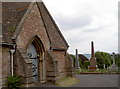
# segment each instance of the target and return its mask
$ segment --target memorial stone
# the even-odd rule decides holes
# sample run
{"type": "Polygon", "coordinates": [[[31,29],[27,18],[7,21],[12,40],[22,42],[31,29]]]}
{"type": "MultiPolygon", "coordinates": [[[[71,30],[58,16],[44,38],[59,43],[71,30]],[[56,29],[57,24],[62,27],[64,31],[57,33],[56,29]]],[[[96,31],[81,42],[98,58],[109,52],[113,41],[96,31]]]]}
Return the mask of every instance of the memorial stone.
{"type": "Polygon", "coordinates": [[[88,68],[89,71],[93,71],[97,70],[97,64],[96,59],[94,53],[94,44],[92,40],[91,45],[91,52],[90,65],[88,68]]]}

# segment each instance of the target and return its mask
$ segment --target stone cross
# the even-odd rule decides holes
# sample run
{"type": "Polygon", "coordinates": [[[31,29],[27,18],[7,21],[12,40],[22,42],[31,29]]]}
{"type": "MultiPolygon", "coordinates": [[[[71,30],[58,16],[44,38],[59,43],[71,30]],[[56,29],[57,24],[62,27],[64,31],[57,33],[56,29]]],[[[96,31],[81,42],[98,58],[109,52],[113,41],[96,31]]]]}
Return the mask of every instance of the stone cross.
{"type": "Polygon", "coordinates": [[[76,56],[75,67],[76,69],[80,69],[80,67],[78,57],[78,50],[76,48],[76,56]]]}
{"type": "Polygon", "coordinates": [[[113,51],[112,55],[113,53],[113,64],[115,64],[115,53],[113,51]]]}
{"type": "Polygon", "coordinates": [[[112,72],[118,72],[119,70],[118,66],[115,64],[115,53],[114,52],[112,53],[113,55],[112,54],[113,64],[109,67],[108,68],[109,73],[110,72],[114,71],[112,72]]]}

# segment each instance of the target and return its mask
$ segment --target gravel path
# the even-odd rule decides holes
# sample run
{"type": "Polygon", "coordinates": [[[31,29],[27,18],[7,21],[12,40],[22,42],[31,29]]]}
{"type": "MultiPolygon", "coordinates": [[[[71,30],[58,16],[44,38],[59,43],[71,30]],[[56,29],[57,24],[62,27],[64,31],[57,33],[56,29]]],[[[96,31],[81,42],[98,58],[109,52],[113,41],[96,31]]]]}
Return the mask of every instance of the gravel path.
{"type": "MultiPolygon", "coordinates": [[[[118,75],[116,74],[78,74],[80,75],[76,75],[76,78],[80,80],[80,82],[74,85],[68,87],[118,87],[118,79],[119,77],[120,79],[120,74],[118,78],[118,75]]],[[[37,87],[58,87],[58,86],[51,84],[38,84],[37,87]]]]}
{"type": "Polygon", "coordinates": [[[94,75],[90,74],[85,74],[87,75],[79,74],[81,75],[76,75],[76,78],[80,80],[80,82],[79,83],[72,86],[70,87],[118,87],[118,75],[113,74],[109,75],[111,74],[92,74],[94,75]]]}

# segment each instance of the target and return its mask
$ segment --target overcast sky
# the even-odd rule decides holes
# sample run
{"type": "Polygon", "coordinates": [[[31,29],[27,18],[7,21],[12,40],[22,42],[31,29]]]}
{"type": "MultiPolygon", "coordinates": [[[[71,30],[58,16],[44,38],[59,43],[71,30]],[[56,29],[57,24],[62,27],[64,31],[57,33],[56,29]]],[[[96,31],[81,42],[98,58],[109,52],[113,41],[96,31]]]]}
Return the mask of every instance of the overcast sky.
{"type": "Polygon", "coordinates": [[[62,33],[65,38],[70,46],[68,52],[71,53],[75,54],[75,49],[79,49],[79,53],[90,53],[91,45],[91,41],[94,41],[95,49],[95,51],[102,51],[111,53],[112,52],[118,52],[118,1],[120,0],[43,0],[47,8],[50,12],[52,16],[56,22],[62,33]]]}

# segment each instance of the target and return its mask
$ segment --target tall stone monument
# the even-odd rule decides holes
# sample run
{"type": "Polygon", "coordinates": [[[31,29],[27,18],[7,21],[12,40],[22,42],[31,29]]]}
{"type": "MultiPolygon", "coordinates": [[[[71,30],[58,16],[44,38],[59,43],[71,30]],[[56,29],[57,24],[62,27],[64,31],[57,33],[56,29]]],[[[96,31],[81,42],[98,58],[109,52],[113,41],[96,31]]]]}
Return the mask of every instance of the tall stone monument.
{"type": "Polygon", "coordinates": [[[91,45],[91,52],[90,65],[88,68],[89,71],[93,71],[97,70],[97,64],[96,59],[94,53],[94,44],[92,40],[91,45]]]}
{"type": "Polygon", "coordinates": [[[76,54],[75,67],[76,70],[81,70],[80,67],[78,56],[78,50],[76,48],[76,54]]]}

